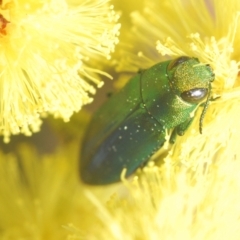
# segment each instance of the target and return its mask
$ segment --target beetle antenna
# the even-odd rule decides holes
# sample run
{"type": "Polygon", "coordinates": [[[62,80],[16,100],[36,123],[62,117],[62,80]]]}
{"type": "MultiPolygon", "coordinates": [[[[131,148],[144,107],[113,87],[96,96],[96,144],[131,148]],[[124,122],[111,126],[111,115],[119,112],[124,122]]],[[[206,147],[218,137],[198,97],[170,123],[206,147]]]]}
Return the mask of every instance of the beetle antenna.
{"type": "Polygon", "coordinates": [[[199,130],[202,135],[203,118],[204,119],[206,112],[210,102],[211,86],[211,84],[209,84],[209,90],[206,102],[205,103],[204,108],[201,114],[199,124],[199,130]]]}

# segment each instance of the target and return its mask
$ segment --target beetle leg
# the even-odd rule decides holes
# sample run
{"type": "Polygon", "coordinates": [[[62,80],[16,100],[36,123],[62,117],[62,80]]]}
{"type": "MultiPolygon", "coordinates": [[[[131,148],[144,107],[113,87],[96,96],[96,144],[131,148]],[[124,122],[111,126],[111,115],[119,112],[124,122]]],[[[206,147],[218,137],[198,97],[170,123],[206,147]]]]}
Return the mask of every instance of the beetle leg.
{"type": "Polygon", "coordinates": [[[177,128],[174,128],[171,134],[169,142],[172,144],[174,144],[176,142],[177,134],[177,128]]]}
{"type": "Polygon", "coordinates": [[[177,133],[179,136],[183,136],[185,132],[189,127],[193,121],[194,118],[191,118],[187,119],[187,120],[176,127],[177,131],[177,133]]]}
{"type": "Polygon", "coordinates": [[[170,140],[169,140],[171,144],[174,144],[176,140],[177,136],[177,135],[182,136],[183,136],[185,132],[189,127],[191,124],[193,120],[193,118],[190,118],[188,119],[184,122],[180,124],[176,127],[173,130],[170,137],[170,140]]]}

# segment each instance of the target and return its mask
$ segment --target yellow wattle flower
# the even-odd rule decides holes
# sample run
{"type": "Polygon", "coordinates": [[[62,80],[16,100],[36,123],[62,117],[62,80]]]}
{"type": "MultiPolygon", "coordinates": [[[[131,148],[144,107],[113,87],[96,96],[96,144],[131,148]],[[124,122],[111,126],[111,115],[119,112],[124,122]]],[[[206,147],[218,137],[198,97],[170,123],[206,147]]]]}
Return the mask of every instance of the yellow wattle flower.
{"type": "Polygon", "coordinates": [[[1,91],[0,122],[0,134],[4,136],[4,141],[8,142],[11,134],[21,133],[28,135],[39,130],[41,122],[40,118],[50,114],[68,121],[73,113],[79,111],[84,104],[88,103],[93,99],[88,95],[95,93],[95,86],[99,87],[103,84],[98,75],[110,76],[101,70],[101,63],[104,59],[109,59],[118,40],[119,29],[121,25],[117,24],[118,16],[114,11],[108,0],[79,1],[51,0],[44,1],[36,0],[27,1],[23,0],[2,0],[0,7],[0,87],[1,91]]]}

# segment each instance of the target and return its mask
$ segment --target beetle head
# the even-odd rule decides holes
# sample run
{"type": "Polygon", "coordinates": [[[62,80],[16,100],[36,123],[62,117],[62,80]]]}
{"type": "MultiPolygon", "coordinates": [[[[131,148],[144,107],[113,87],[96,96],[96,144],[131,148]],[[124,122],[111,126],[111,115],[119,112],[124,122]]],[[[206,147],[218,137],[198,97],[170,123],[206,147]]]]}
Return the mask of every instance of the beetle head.
{"type": "Polygon", "coordinates": [[[202,131],[202,122],[204,117],[210,100],[211,88],[211,84],[214,80],[215,76],[213,71],[209,64],[201,64],[197,58],[191,58],[186,56],[182,56],[170,62],[167,69],[167,73],[171,90],[185,101],[189,103],[200,104],[203,100],[207,98],[200,118],[200,122],[199,126],[200,130],[200,134],[202,131]]]}

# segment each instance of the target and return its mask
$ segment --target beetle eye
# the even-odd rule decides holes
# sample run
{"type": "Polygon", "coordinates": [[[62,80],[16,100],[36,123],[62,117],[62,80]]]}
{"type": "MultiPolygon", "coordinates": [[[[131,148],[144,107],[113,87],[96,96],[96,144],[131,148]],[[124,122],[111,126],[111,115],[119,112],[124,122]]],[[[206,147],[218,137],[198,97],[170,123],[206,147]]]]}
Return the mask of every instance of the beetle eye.
{"type": "Polygon", "coordinates": [[[208,93],[208,89],[204,88],[197,88],[187,91],[183,92],[181,95],[182,99],[190,103],[198,103],[202,101],[207,95],[208,93]]]}
{"type": "Polygon", "coordinates": [[[186,61],[190,59],[191,58],[186,56],[182,56],[178,58],[175,58],[177,59],[171,61],[168,66],[167,69],[169,71],[173,69],[173,68],[186,61]]]}

